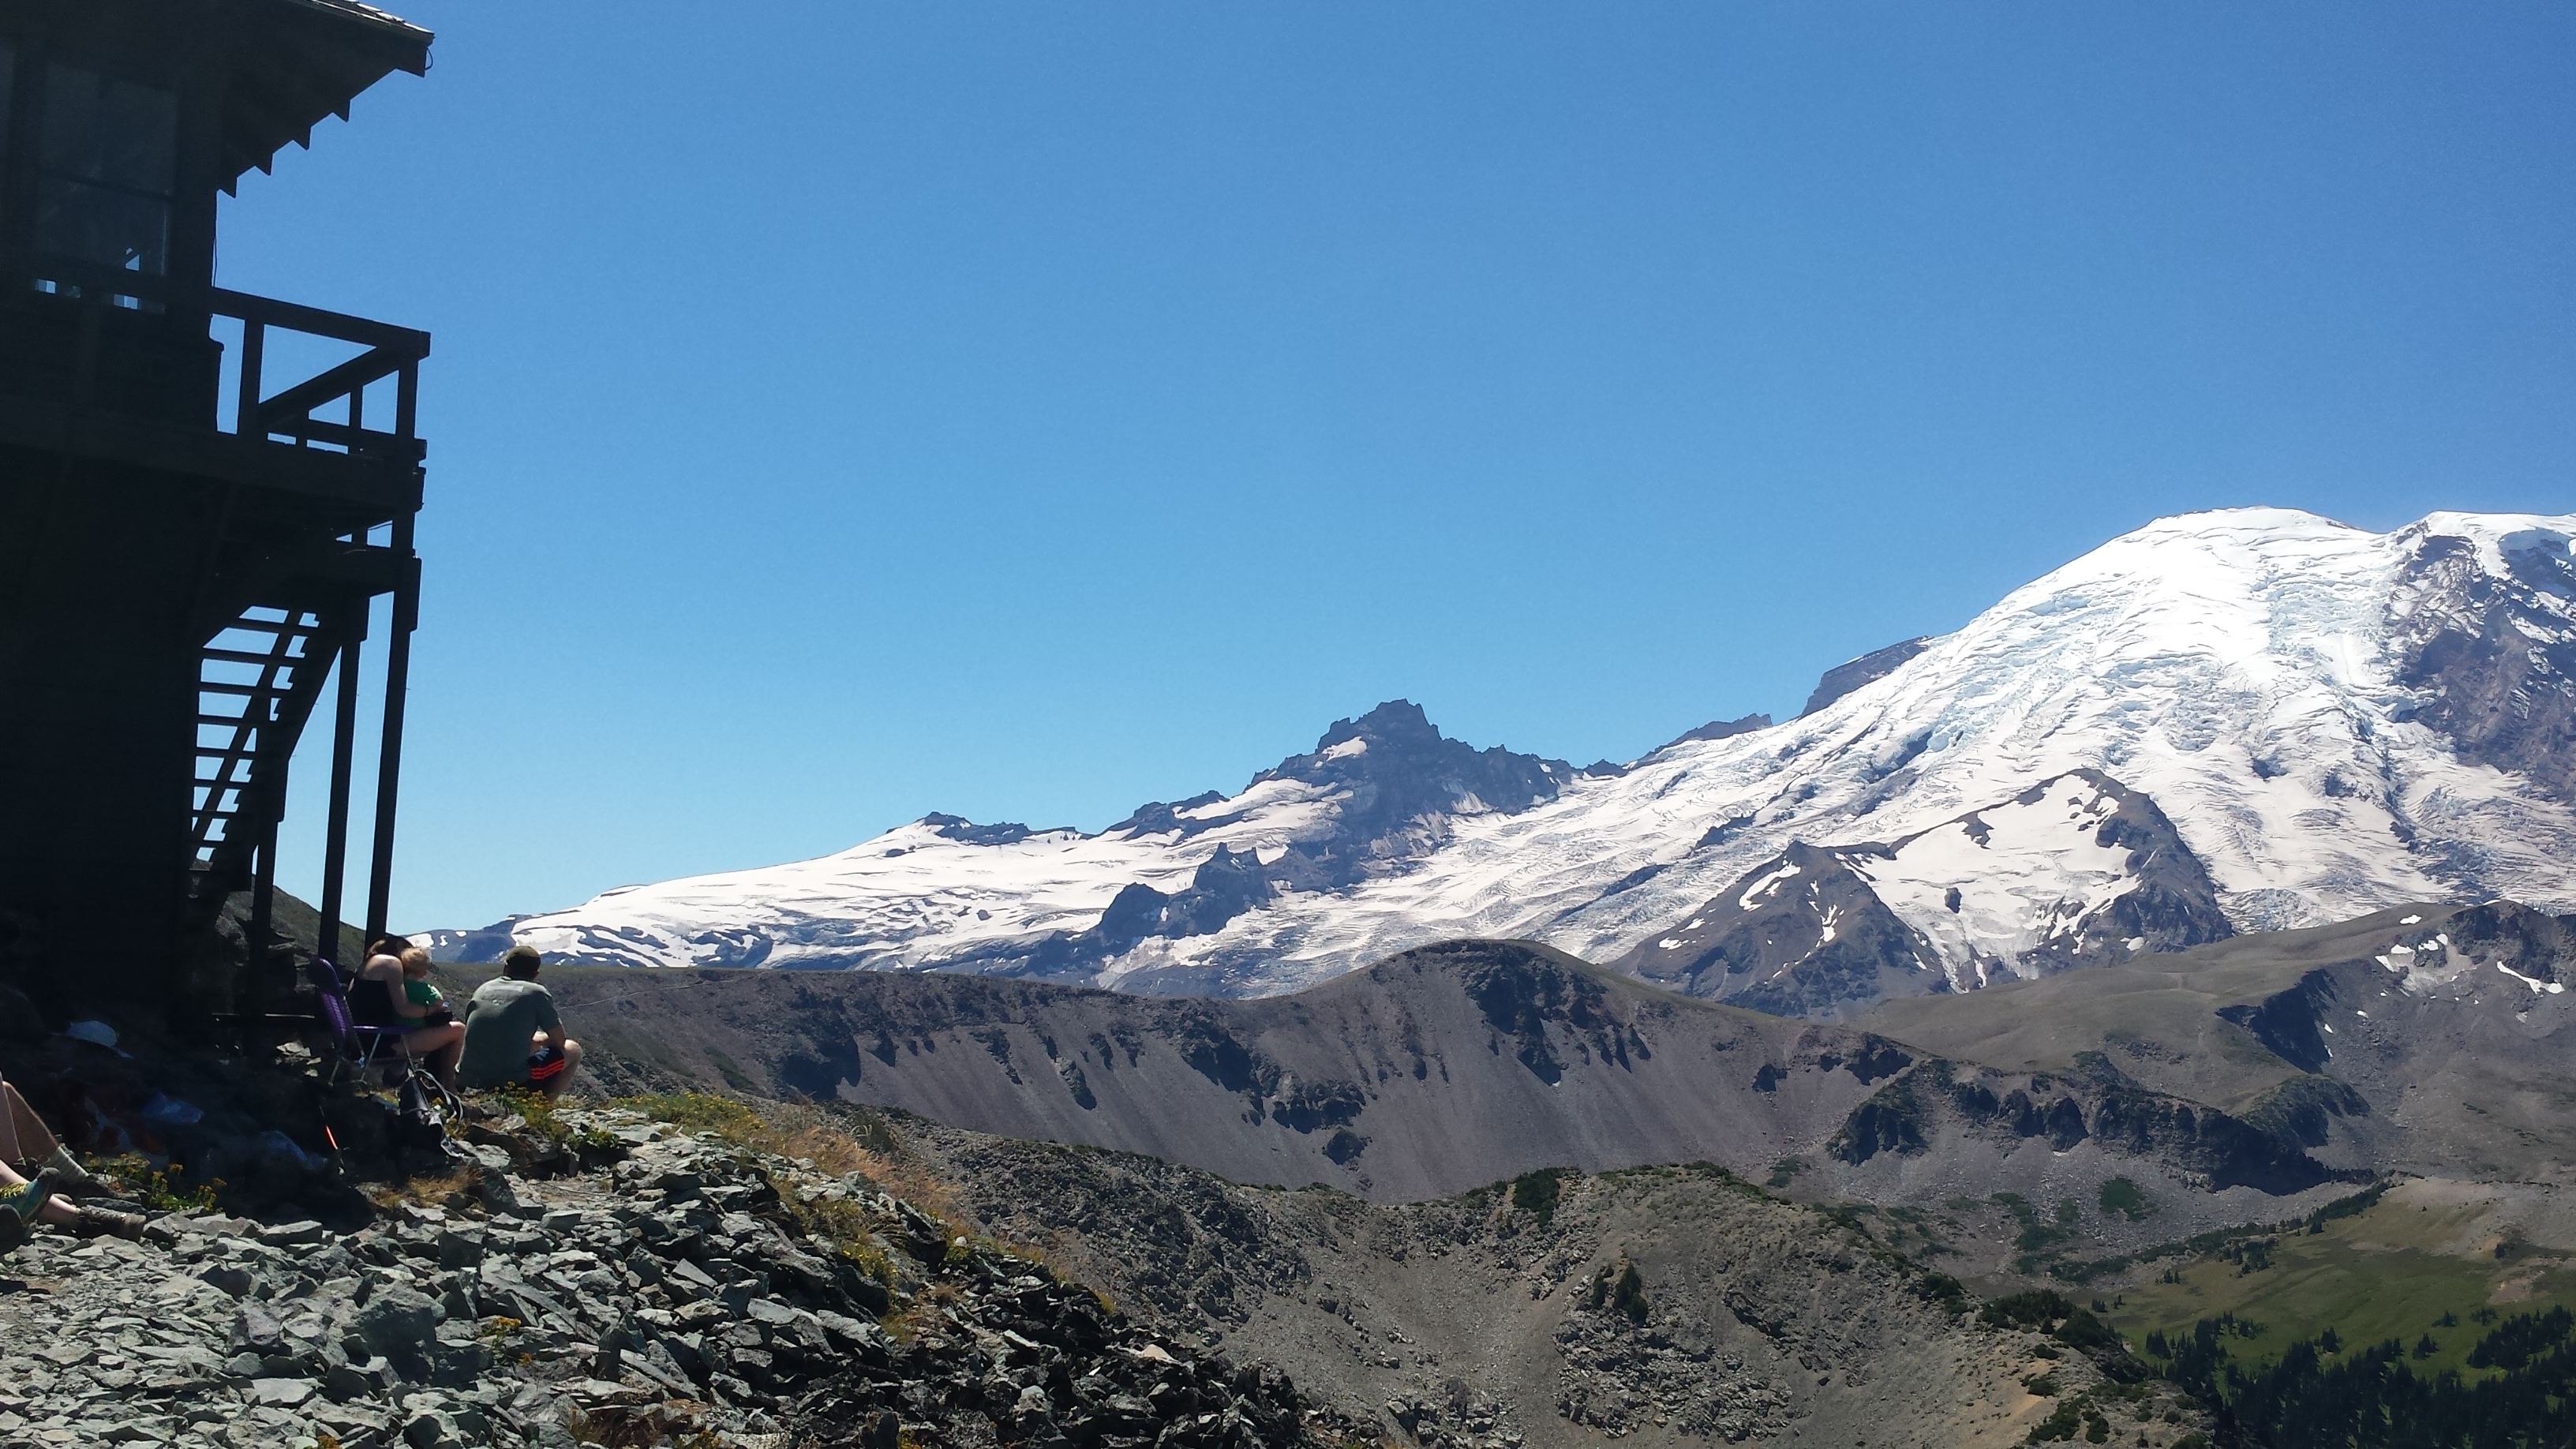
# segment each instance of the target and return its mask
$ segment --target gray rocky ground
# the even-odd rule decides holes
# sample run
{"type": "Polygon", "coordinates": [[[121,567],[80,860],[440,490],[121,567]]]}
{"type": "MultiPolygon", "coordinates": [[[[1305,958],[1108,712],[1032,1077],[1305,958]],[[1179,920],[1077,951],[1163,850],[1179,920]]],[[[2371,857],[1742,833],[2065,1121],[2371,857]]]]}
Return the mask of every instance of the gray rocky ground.
{"type": "Polygon", "coordinates": [[[158,1217],[138,1243],[41,1233],[0,1262],[0,1445],[412,1446],[688,1445],[690,1449],[782,1449],[789,1444],[955,1444],[1288,1446],[1326,1432],[1280,1376],[1176,1345],[1032,1262],[969,1240],[867,1183],[616,1111],[565,1112],[540,1143],[515,1118],[475,1130],[477,1158],[431,1206],[403,1204],[354,1233],[191,1212],[158,1217]],[[540,1180],[515,1171],[570,1137],[576,1169],[540,1180]]]}

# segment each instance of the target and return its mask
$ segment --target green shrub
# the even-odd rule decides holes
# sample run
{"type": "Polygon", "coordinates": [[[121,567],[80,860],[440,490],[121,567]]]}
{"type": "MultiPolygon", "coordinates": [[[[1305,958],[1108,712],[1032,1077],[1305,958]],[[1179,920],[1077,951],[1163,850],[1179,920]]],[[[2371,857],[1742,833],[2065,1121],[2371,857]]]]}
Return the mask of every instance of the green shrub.
{"type": "Polygon", "coordinates": [[[1966,1307],[1966,1288],[1954,1276],[1938,1272],[1925,1272],[1913,1281],[1911,1289],[1917,1296],[1940,1305],[1953,1312],[1966,1307]]]}
{"type": "Polygon", "coordinates": [[[596,1128],[584,1128],[577,1131],[558,1116],[556,1100],[544,1093],[517,1084],[506,1084],[494,1089],[494,1096],[509,1110],[523,1119],[531,1133],[568,1150],[606,1151],[621,1146],[614,1136],[596,1128]]]}
{"type": "Polygon", "coordinates": [[[1981,1323],[1995,1327],[2047,1330],[2074,1311],[2073,1305],[2062,1295],[2052,1290],[2034,1289],[1991,1300],[1981,1306],[1978,1316],[1981,1323]]]}
{"type": "Polygon", "coordinates": [[[187,1184],[185,1169],[175,1162],[164,1168],[155,1168],[147,1158],[134,1154],[111,1159],[94,1167],[95,1171],[131,1188],[133,1198],[154,1212],[205,1212],[216,1208],[218,1194],[225,1185],[221,1178],[197,1185],[187,1184]]]}
{"type": "Polygon", "coordinates": [[[1596,1310],[1605,1308],[1621,1314],[1636,1324],[1643,1324],[1650,1311],[1641,1276],[1634,1263],[1623,1260],[1616,1265],[1604,1265],[1594,1276],[1588,1297],[1589,1305],[1596,1310]]]}
{"type": "Polygon", "coordinates": [[[1546,1168],[1523,1174],[1513,1180],[1510,1199],[1514,1209],[1532,1214],[1542,1228],[1550,1223],[1561,1194],[1561,1180],[1568,1170],[1559,1168],[1546,1168]]]}
{"type": "Polygon", "coordinates": [[[2071,1309],[2064,1322],[2056,1328],[2055,1335],[2060,1341],[2079,1349],[2105,1348],[2115,1346],[2120,1342],[2117,1334],[2090,1313],[2082,1309],[2071,1309]]]}
{"type": "Polygon", "coordinates": [[[2049,1416],[2030,1430],[2025,1441],[2032,1444],[2072,1440],[2085,1427],[2084,1422],[2089,1405],[2080,1398],[2061,1400],[2049,1416]]]}
{"type": "Polygon", "coordinates": [[[2133,1222],[2142,1220],[2157,1211],[2155,1204],[2134,1181],[2123,1176],[2113,1178],[2102,1184],[2098,1196],[2099,1204],[2105,1215],[2115,1215],[2133,1222]]]}

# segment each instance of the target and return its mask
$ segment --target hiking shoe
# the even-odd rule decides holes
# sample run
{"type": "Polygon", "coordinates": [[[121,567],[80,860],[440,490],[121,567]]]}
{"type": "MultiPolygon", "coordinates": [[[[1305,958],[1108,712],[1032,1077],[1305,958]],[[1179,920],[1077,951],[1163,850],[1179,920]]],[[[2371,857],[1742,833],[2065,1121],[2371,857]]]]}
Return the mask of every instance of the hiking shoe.
{"type": "Polygon", "coordinates": [[[58,1146],[42,1165],[43,1169],[53,1174],[58,1181],[57,1191],[73,1197],[110,1196],[118,1192],[115,1184],[89,1171],[77,1162],[65,1147],[58,1146]]]}
{"type": "Polygon", "coordinates": [[[77,1220],[71,1227],[75,1233],[83,1237],[111,1235],[131,1240],[141,1238],[147,1219],[141,1214],[84,1205],[78,1208],[77,1220]]]}
{"type": "Polygon", "coordinates": [[[12,1219],[22,1226],[31,1226],[57,1188],[57,1178],[51,1170],[38,1172],[34,1179],[16,1188],[0,1193],[0,1215],[12,1219]]]}
{"type": "Polygon", "coordinates": [[[36,1214],[44,1211],[44,1204],[54,1196],[54,1173],[36,1173],[36,1180],[0,1195],[0,1253],[4,1253],[36,1235],[36,1214]]]}

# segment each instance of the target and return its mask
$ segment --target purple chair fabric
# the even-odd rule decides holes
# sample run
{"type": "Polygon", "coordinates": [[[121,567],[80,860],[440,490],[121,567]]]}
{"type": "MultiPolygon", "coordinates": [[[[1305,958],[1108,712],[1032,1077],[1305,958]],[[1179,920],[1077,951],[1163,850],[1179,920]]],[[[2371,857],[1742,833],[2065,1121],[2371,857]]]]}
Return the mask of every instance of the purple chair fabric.
{"type": "Polygon", "coordinates": [[[346,993],[346,988],[334,964],[325,958],[314,958],[308,969],[308,978],[315,987],[322,1021],[332,1038],[334,1050],[341,1063],[362,1074],[375,1066],[378,1053],[390,1042],[400,1054],[400,1030],[356,1024],[346,993]]]}

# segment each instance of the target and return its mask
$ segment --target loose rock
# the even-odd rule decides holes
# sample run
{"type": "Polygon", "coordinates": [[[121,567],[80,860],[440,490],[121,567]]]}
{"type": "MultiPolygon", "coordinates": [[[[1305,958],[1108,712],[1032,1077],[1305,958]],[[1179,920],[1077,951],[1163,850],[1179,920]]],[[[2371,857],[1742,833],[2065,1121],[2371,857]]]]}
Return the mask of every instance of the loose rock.
{"type": "MultiPolygon", "coordinates": [[[[92,1442],[302,1449],[417,1449],[674,1443],[776,1449],[793,1435],[829,1443],[945,1445],[1017,1443],[1286,1449],[1335,1428],[1280,1376],[1167,1342],[1034,1263],[959,1239],[929,1215],[870,1186],[611,1110],[558,1113],[588,1147],[624,1159],[535,1181],[494,1172],[441,1207],[405,1208],[345,1234],[310,1219],[271,1227],[209,1213],[157,1218],[139,1245],[41,1234],[6,1257],[0,1313],[0,1348],[0,1449],[92,1442]],[[814,1237],[782,1203],[780,1190],[846,1203],[853,1242],[814,1237]]],[[[514,1162],[554,1158],[482,1123],[484,1150],[514,1162]]]]}

